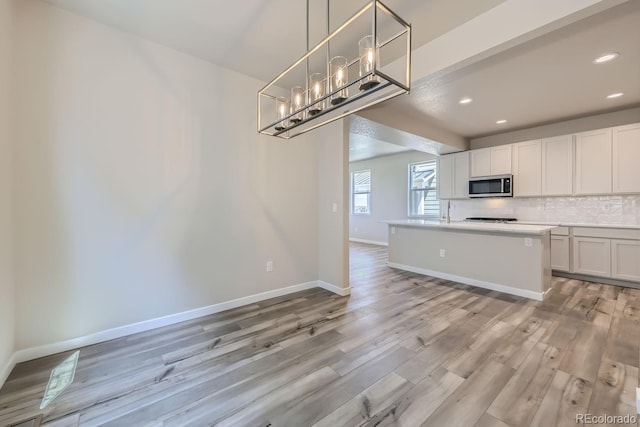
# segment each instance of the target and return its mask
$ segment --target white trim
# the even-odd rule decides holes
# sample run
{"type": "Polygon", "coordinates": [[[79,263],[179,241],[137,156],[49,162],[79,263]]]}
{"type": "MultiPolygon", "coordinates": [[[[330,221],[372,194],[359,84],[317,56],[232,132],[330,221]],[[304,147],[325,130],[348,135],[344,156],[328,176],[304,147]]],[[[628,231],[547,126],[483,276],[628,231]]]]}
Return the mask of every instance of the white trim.
{"type": "Polygon", "coordinates": [[[542,301],[545,293],[521,289],[475,279],[450,274],[396,263],[390,262],[386,263],[390,267],[421,274],[444,279],[492,290],[541,301],[542,301]]]}
{"type": "Polygon", "coordinates": [[[336,294],[340,295],[341,296],[346,296],[350,295],[351,291],[351,287],[345,288],[344,288],[319,280],[317,282],[317,286],[336,294]]]}
{"type": "Polygon", "coordinates": [[[350,288],[342,288],[323,281],[317,280],[248,296],[192,310],[140,322],[98,332],[84,336],[31,348],[23,349],[15,352],[4,370],[7,376],[15,364],[91,345],[158,328],[209,315],[261,301],[313,288],[319,287],[342,296],[350,295],[350,288]]]}
{"type": "Polygon", "coordinates": [[[3,386],[14,367],[15,367],[16,363],[16,355],[15,353],[10,356],[10,357],[4,366],[0,370],[0,388],[3,386]]]}
{"type": "Polygon", "coordinates": [[[350,237],[349,241],[361,243],[383,246],[388,246],[388,242],[377,241],[350,237]]]}

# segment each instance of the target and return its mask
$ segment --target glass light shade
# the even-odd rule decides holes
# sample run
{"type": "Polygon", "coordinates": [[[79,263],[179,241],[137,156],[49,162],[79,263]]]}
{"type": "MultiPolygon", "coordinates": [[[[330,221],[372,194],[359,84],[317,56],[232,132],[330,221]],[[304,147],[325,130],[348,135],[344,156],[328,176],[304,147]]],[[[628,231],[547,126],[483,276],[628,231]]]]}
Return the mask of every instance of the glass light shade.
{"type": "Polygon", "coordinates": [[[304,112],[300,110],[304,107],[305,103],[305,90],[300,86],[296,86],[291,89],[291,113],[298,112],[290,118],[290,123],[297,123],[301,122],[304,118],[304,112]]]}
{"type": "Polygon", "coordinates": [[[309,76],[309,102],[313,104],[309,107],[309,114],[313,116],[321,112],[325,108],[325,104],[324,100],[318,101],[320,99],[325,95],[326,86],[326,82],[324,74],[318,73],[314,73],[309,76]]]}
{"type": "Polygon", "coordinates": [[[287,99],[281,97],[277,98],[276,105],[276,113],[279,120],[282,120],[276,124],[275,129],[276,131],[280,131],[286,129],[287,125],[285,118],[289,113],[289,104],[287,99]]]}
{"type": "Polygon", "coordinates": [[[334,105],[340,104],[348,98],[348,89],[344,89],[337,91],[348,83],[348,63],[347,58],[340,56],[336,56],[330,60],[330,70],[331,74],[330,83],[330,92],[338,91],[331,96],[331,104],[334,105]]]}
{"type": "MultiPolygon", "coordinates": [[[[359,74],[361,78],[369,73],[375,68],[379,68],[378,56],[379,57],[377,50],[374,45],[373,36],[369,35],[359,40],[359,74]]],[[[370,75],[360,81],[359,90],[367,90],[379,84],[380,82],[379,77],[372,75],[370,75]]]]}

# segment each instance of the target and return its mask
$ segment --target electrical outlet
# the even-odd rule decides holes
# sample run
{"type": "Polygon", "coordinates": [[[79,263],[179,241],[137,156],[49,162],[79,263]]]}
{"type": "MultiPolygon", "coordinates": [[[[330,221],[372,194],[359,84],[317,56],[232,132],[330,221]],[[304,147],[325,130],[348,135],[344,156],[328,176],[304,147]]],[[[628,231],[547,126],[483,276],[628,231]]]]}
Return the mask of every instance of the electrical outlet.
{"type": "Polygon", "coordinates": [[[266,271],[268,272],[272,272],[273,270],[273,261],[267,261],[266,264],[266,271]]]}
{"type": "Polygon", "coordinates": [[[441,255],[439,256],[444,258],[446,255],[446,250],[444,249],[440,249],[439,254],[441,255]]]}
{"type": "Polygon", "coordinates": [[[393,225],[391,228],[391,234],[395,234],[396,229],[395,228],[393,225]]]}
{"type": "Polygon", "coordinates": [[[525,238],[525,246],[528,247],[532,247],[533,245],[532,238],[525,238]]]}
{"type": "Polygon", "coordinates": [[[332,206],[332,211],[333,213],[337,213],[338,208],[337,203],[333,203],[332,206]]]}

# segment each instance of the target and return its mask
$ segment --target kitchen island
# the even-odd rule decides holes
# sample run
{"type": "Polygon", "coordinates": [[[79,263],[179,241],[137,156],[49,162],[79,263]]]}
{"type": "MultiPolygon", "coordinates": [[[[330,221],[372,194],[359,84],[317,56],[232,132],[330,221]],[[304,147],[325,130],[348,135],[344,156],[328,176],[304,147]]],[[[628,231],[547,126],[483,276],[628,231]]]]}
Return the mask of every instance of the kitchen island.
{"type": "Polygon", "coordinates": [[[550,231],[556,226],[548,225],[531,225],[527,224],[451,222],[422,220],[392,220],[384,221],[389,227],[389,266],[395,268],[538,300],[542,300],[551,283],[550,231]]]}

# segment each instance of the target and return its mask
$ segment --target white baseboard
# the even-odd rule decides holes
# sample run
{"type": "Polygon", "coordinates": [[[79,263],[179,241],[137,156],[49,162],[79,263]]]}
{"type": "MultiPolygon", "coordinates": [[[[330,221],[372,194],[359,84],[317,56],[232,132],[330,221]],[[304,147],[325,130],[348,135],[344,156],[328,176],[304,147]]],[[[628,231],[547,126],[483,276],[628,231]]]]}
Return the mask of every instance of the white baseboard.
{"type": "MultiPolygon", "coordinates": [[[[15,364],[91,345],[158,328],[209,315],[261,301],[309,289],[319,287],[342,296],[350,294],[350,288],[343,288],[318,280],[252,295],[192,310],[102,331],[76,338],[20,350],[15,353],[11,359],[12,365],[7,365],[7,376],[15,364]]],[[[5,382],[0,380],[0,387],[5,382]]],[[[4,373],[3,369],[0,374],[4,373]]]]}
{"type": "Polygon", "coordinates": [[[521,289],[475,279],[426,269],[389,262],[388,262],[387,266],[394,268],[430,276],[444,279],[492,290],[541,301],[542,301],[545,293],[521,289]]]}
{"type": "Polygon", "coordinates": [[[16,364],[16,356],[14,352],[5,364],[5,365],[0,368],[0,389],[2,386],[6,381],[11,372],[15,366],[16,364]]]}
{"type": "Polygon", "coordinates": [[[316,282],[318,283],[318,287],[320,287],[334,293],[342,296],[346,296],[350,295],[351,291],[351,287],[345,288],[339,287],[330,283],[319,280],[316,282]]]}
{"type": "Polygon", "coordinates": [[[364,239],[349,237],[349,241],[361,243],[383,246],[388,246],[388,242],[376,241],[364,239]]]}

